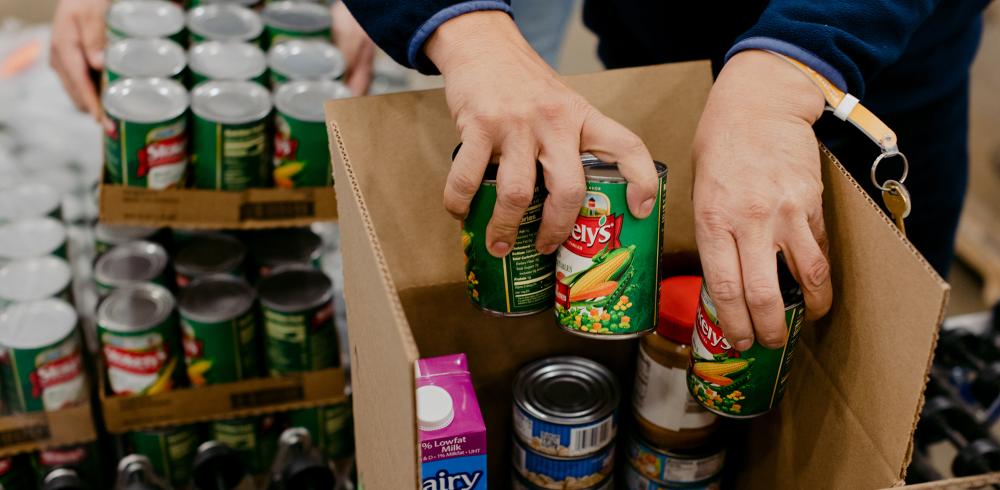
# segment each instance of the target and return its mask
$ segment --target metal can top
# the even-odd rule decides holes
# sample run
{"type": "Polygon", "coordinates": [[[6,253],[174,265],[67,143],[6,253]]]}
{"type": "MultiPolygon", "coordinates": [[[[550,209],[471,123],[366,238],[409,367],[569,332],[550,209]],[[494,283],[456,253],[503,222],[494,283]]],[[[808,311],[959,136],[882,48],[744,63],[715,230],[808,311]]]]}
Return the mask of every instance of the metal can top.
{"type": "Polygon", "coordinates": [[[252,7],[257,5],[261,0],[197,0],[199,4],[235,4],[240,5],[246,7],[252,7]]]}
{"type": "Polygon", "coordinates": [[[519,407],[531,416],[546,422],[563,425],[579,425],[599,421],[611,415],[618,407],[620,395],[618,384],[610,371],[599,363],[578,356],[562,356],[542,359],[527,365],[518,372],[514,380],[514,400],[519,407]]]}
{"type": "Polygon", "coordinates": [[[102,97],[102,102],[106,112],[115,118],[135,123],[153,123],[167,121],[178,117],[185,113],[189,105],[189,97],[185,88],[179,83],[171,79],[160,78],[134,79],[125,78],[115,81],[106,88],[102,97]]]}
{"type": "Polygon", "coordinates": [[[315,122],[321,122],[325,121],[324,104],[326,100],[352,97],[353,93],[343,83],[330,80],[300,80],[283,84],[275,94],[275,105],[278,111],[289,116],[306,121],[315,122]]]}
{"type": "Polygon", "coordinates": [[[232,3],[213,3],[192,8],[187,14],[187,26],[192,33],[205,39],[219,41],[251,41],[256,39],[263,33],[263,24],[259,15],[249,8],[232,3]]]}
{"type": "Polygon", "coordinates": [[[151,237],[160,230],[160,228],[136,226],[110,225],[99,223],[95,226],[94,232],[96,240],[102,242],[115,245],[131,241],[146,239],[151,237]]]}
{"type": "Polygon", "coordinates": [[[269,309],[284,312],[297,312],[317,307],[332,300],[333,289],[332,281],[322,272],[314,269],[303,267],[288,267],[279,270],[261,280],[258,285],[258,295],[262,304],[269,309]]]}
{"type": "Polygon", "coordinates": [[[145,241],[134,241],[117,245],[100,257],[94,265],[94,279],[99,283],[111,286],[123,285],[138,282],[152,281],[162,274],[167,265],[168,257],[163,247],[156,243],[145,241]]]}
{"type": "Polygon", "coordinates": [[[346,60],[340,50],[327,41],[312,39],[291,39],[272,46],[267,53],[267,64],[272,71],[292,80],[305,79],[335,79],[343,75],[346,68],[346,60]]]}
{"type": "Polygon", "coordinates": [[[62,223],[54,219],[47,218],[31,218],[12,222],[0,225],[0,258],[17,259],[48,255],[54,253],[66,243],[66,230],[62,223]]]}
{"type": "Polygon", "coordinates": [[[0,299],[5,300],[19,302],[48,298],[57,295],[70,285],[72,278],[70,266],[65,260],[54,256],[44,256],[17,260],[0,267],[0,299]]]}
{"type": "Polygon", "coordinates": [[[230,236],[219,233],[206,233],[196,235],[183,245],[174,258],[174,267],[177,272],[186,276],[198,276],[215,273],[231,272],[242,264],[246,256],[246,247],[238,240],[230,236]]]}
{"type": "Polygon", "coordinates": [[[265,24],[281,29],[297,32],[311,32],[326,29],[331,26],[331,18],[329,8],[315,3],[291,1],[278,1],[268,3],[261,12],[261,16],[265,24]]]}
{"type": "Polygon", "coordinates": [[[186,55],[182,47],[172,40],[160,38],[125,38],[112,43],[105,50],[105,67],[123,78],[171,78],[182,73],[186,65],[186,55]]]}
{"type": "Polygon", "coordinates": [[[247,81],[227,80],[213,80],[201,83],[192,91],[192,110],[197,116],[209,121],[227,124],[239,124],[257,121],[264,119],[270,114],[272,107],[270,92],[259,83],[247,81]]]}
{"type": "Polygon", "coordinates": [[[239,316],[250,310],[254,303],[255,297],[255,291],[245,280],[223,274],[216,274],[203,277],[194,281],[180,293],[178,308],[183,317],[199,322],[208,323],[214,323],[230,320],[239,316]]]}
{"type": "Polygon", "coordinates": [[[102,328],[110,331],[123,333],[141,331],[160,324],[171,315],[175,306],[175,300],[170,291],[163,287],[152,283],[130,285],[117,289],[101,302],[97,312],[98,323],[102,328]]]}
{"type": "Polygon", "coordinates": [[[57,190],[50,185],[39,183],[25,183],[3,189],[0,193],[0,222],[16,220],[31,217],[41,217],[55,214],[61,206],[61,198],[57,190]]]}
{"type": "Polygon", "coordinates": [[[75,309],[64,300],[52,298],[13,304],[0,314],[0,344],[7,348],[22,349],[35,349],[49,346],[71,335],[76,327],[78,316],[75,309]]]}
{"type": "Polygon", "coordinates": [[[173,2],[162,0],[122,0],[112,3],[108,10],[106,19],[108,28],[126,37],[145,38],[156,38],[169,37],[183,30],[185,21],[183,10],[173,2]]]}
{"type": "Polygon", "coordinates": [[[264,52],[257,46],[249,43],[232,41],[209,41],[190,47],[189,58],[189,64],[192,71],[210,79],[229,80],[251,80],[264,74],[267,69],[264,52]]]}
{"type": "MultiPolygon", "coordinates": [[[[627,181],[621,174],[617,164],[605,162],[590,153],[582,153],[581,159],[587,181],[596,182],[615,182],[622,183],[627,181]]],[[[666,165],[657,161],[653,161],[659,178],[666,176],[668,170],[666,165]]]]}
{"type": "Polygon", "coordinates": [[[303,228],[290,228],[288,229],[276,229],[261,231],[253,235],[249,242],[252,255],[258,265],[265,266],[272,268],[289,265],[305,265],[319,259],[321,254],[322,240],[318,235],[309,229],[303,228]]]}

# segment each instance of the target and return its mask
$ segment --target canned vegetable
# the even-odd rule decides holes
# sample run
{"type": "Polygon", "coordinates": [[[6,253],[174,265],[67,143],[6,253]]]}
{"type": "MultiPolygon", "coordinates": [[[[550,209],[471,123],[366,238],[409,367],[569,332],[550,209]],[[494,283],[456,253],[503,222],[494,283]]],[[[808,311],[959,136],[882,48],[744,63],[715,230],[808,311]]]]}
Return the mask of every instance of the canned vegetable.
{"type": "MultiPolygon", "coordinates": [[[[515,471],[512,473],[511,478],[512,490],[542,490],[543,488],[532,483],[515,471]]],[[[613,475],[609,476],[606,480],[584,490],[615,490],[613,475]]]]}
{"type": "Polygon", "coordinates": [[[94,488],[105,488],[102,484],[105,477],[100,464],[100,456],[96,442],[77,445],[42,449],[34,453],[32,464],[36,476],[35,480],[40,486],[45,476],[56,469],[61,468],[71,469],[84,481],[89,483],[94,488]]]}
{"type": "Polygon", "coordinates": [[[581,490],[591,488],[612,477],[614,466],[614,453],[615,447],[613,443],[592,454],[576,458],[561,458],[535,452],[514,436],[513,453],[513,464],[515,471],[532,484],[543,489],[558,490],[581,490]]]}
{"type": "Polygon", "coordinates": [[[346,61],[341,51],[327,40],[303,39],[292,39],[281,43],[271,46],[267,54],[267,64],[270,69],[272,86],[276,87],[285,82],[295,80],[332,80],[339,79],[344,73],[346,69],[346,61]]]}
{"type": "Polygon", "coordinates": [[[201,5],[218,4],[234,4],[243,6],[249,8],[255,7],[259,2],[259,0],[189,0],[188,5],[189,8],[194,8],[201,5]]]}
{"type": "Polygon", "coordinates": [[[0,225],[0,262],[4,262],[19,259],[52,255],[65,259],[67,255],[66,247],[67,235],[65,226],[58,220],[47,218],[29,218],[0,225]]]}
{"type": "Polygon", "coordinates": [[[289,426],[305,428],[309,433],[314,444],[321,449],[326,457],[331,460],[337,460],[349,457],[353,454],[354,446],[353,421],[353,412],[350,398],[346,402],[319,407],[295,410],[288,412],[289,426]]]}
{"type": "Polygon", "coordinates": [[[105,49],[105,83],[107,84],[121,78],[168,78],[183,83],[183,76],[187,58],[183,48],[175,42],[168,39],[156,38],[130,38],[113,42],[105,49]]]}
{"type": "Polygon", "coordinates": [[[311,267],[317,270],[321,269],[322,247],[322,239],[315,233],[307,228],[289,228],[264,230],[253,233],[249,241],[250,250],[260,277],[264,277],[281,268],[291,266],[311,267]]]}
{"type": "Polygon", "coordinates": [[[258,294],[262,307],[266,337],[265,341],[269,373],[274,376],[295,372],[309,371],[338,366],[340,357],[332,303],[332,282],[323,272],[304,268],[284,268],[259,281],[258,294]]]}
{"type": "Polygon", "coordinates": [[[200,277],[215,274],[226,274],[242,278],[243,272],[243,265],[246,255],[246,247],[238,240],[228,235],[220,233],[202,233],[192,237],[180,247],[174,258],[174,267],[176,274],[176,280],[178,287],[186,287],[191,281],[200,277]]]}
{"type": "Polygon", "coordinates": [[[106,225],[108,224],[99,223],[94,227],[95,239],[95,258],[101,256],[115,246],[128,242],[144,240],[158,242],[156,236],[163,229],[159,228],[136,226],[106,225]]]}
{"type": "Polygon", "coordinates": [[[625,490],[720,490],[721,476],[708,481],[696,484],[678,486],[665,484],[646,477],[630,463],[623,464],[625,490]]]}
{"type": "Polygon", "coordinates": [[[164,285],[165,279],[164,275],[168,262],[168,257],[163,247],[156,243],[145,241],[133,241],[116,246],[97,260],[94,267],[94,277],[98,292],[102,296],[108,295],[112,290],[128,285],[149,282],[164,285]]]}
{"type": "Polygon", "coordinates": [[[161,0],[122,0],[111,3],[106,15],[107,38],[109,42],[127,38],[170,38],[178,43],[184,43],[184,12],[179,6],[172,2],[161,0]]]}
{"type": "Polygon", "coordinates": [[[266,83],[267,66],[264,53],[257,45],[241,42],[229,41],[225,42],[215,41],[208,41],[193,46],[189,51],[189,64],[192,76],[192,85],[196,85],[208,80],[227,80],[252,81],[262,84],[266,83]]]}
{"type": "Polygon", "coordinates": [[[235,450],[243,461],[249,473],[255,475],[268,473],[272,462],[276,456],[278,443],[278,428],[273,415],[260,416],[214,421],[210,424],[211,432],[211,438],[235,450]]]}
{"type": "Polygon", "coordinates": [[[216,80],[200,84],[192,91],[192,111],[194,115],[194,141],[192,158],[194,167],[195,186],[199,188],[221,190],[241,190],[252,187],[267,186],[270,151],[269,144],[269,117],[272,107],[270,93],[261,85],[253,82],[229,80],[216,80]]]}
{"type": "Polygon", "coordinates": [[[253,288],[243,280],[225,275],[209,275],[196,280],[181,293],[179,304],[185,358],[189,380],[195,386],[236,381],[259,375],[256,346],[256,323],[253,308],[255,297],[253,288]]]}
{"type": "Polygon", "coordinates": [[[188,425],[176,427],[131,432],[126,435],[127,442],[132,452],[148,457],[154,472],[174,485],[179,486],[189,485],[191,479],[192,469],[197,447],[200,442],[200,437],[196,425],[188,425]]]}
{"type": "Polygon", "coordinates": [[[720,446],[711,446],[694,450],[674,451],[656,448],[635,433],[629,439],[627,451],[629,462],[643,476],[660,484],[674,486],[684,486],[707,482],[715,479],[721,474],[725,458],[725,449],[720,446]]]}
{"type": "Polygon", "coordinates": [[[331,15],[328,7],[314,3],[290,1],[278,1],[268,3],[261,12],[261,17],[265,26],[265,40],[268,46],[277,44],[285,40],[309,38],[324,40],[331,40],[331,15]]]}
{"type": "Polygon", "coordinates": [[[58,191],[50,185],[38,183],[20,183],[4,189],[0,193],[0,224],[7,222],[29,218],[49,217],[57,220],[61,220],[61,197],[58,191]]]}
{"type": "Polygon", "coordinates": [[[264,28],[260,16],[254,11],[246,7],[233,3],[215,3],[197,6],[187,12],[187,26],[190,33],[190,40],[192,44],[208,41],[229,41],[257,43],[260,38],[264,28]]]}
{"type": "Polygon", "coordinates": [[[328,80],[315,81],[297,81],[283,84],[275,93],[275,105],[276,109],[274,147],[274,166],[273,175],[275,186],[281,188],[316,187],[330,187],[333,183],[332,170],[324,110],[324,101],[349,97],[353,95],[344,84],[328,80]]]}
{"type": "Polygon", "coordinates": [[[16,260],[8,263],[0,268],[0,311],[13,303],[25,302],[50,298],[57,298],[71,303],[71,291],[72,273],[69,265],[64,259],[53,256],[45,256],[16,260]]]}

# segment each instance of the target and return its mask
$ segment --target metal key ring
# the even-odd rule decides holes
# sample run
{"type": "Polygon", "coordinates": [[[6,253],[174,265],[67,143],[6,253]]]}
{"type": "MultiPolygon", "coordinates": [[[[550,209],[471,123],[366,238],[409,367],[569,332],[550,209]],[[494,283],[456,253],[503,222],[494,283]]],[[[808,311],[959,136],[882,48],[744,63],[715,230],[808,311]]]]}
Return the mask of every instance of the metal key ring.
{"type": "Polygon", "coordinates": [[[903,159],[903,169],[901,177],[898,179],[888,179],[891,180],[895,180],[901,184],[904,182],[907,177],[909,169],[909,165],[907,157],[902,153],[898,151],[888,151],[880,154],[874,161],[871,168],[870,175],[872,183],[879,189],[882,191],[889,191],[889,188],[883,184],[878,182],[876,174],[879,164],[886,158],[897,156],[903,159]]]}

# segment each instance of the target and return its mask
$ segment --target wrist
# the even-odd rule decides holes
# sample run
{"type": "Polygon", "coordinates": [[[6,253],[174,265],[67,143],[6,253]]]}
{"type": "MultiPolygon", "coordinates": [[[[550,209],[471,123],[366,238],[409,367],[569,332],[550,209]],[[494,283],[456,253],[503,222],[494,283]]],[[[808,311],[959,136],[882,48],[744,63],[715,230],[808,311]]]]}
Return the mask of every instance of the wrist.
{"type": "Polygon", "coordinates": [[[441,24],[426,42],[424,52],[443,75],[455,68],[469,62],[491,58],[489,52],[522,46],[528,46],[513,20],[505,11],[476,11],[455,17],[441,24]]]}
{"type": "Polygon", "coordinates": [[[747,50],[738,53],[730,58],[723,71],[750,86],[753,99],[773,109],[782,111],[802,119],[811,124],[818,120],[825,110],[826,102],[822,92],[815,82],[787,61],[772,53],[760,50],[747,50]]]}

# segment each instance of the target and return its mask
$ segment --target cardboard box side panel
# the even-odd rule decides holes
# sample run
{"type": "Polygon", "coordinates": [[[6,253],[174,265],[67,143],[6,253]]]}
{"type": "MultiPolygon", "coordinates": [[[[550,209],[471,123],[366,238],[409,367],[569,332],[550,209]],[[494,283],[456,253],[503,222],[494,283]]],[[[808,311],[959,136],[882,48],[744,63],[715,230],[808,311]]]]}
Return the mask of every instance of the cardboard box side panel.
{"type": "Polygon", "coordinates": [[[900,486],[895,488],[903,488],[913,490],[953,490],[972,489],[993,488],[989,485],[994,485],[1000,483],[1000,472],[996,472],[969,477],[948,479],[944,480],[920,484],[900,486]]]}
{"type": "Polygon", "coordinates": [[[0,457],[5,457],[46,447],[72,445],[96,440],[97,436],[91,407],[89,403],[52,412],[41,412],[10,415],[0,417],[0,457]]]}

